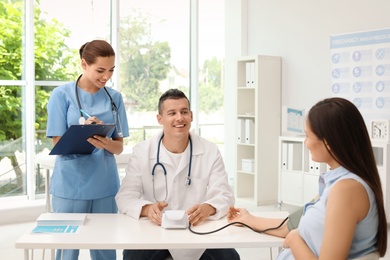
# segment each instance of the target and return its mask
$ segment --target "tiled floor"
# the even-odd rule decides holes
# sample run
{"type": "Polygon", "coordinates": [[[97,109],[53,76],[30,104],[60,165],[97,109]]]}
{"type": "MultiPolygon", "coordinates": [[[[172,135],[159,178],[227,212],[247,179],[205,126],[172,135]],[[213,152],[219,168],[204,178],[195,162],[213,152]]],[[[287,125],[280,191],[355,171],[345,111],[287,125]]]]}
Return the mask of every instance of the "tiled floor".
{"type": "MultiPolygon", "coordinates": [[[[16,260],[23,259],[23,249],[15,249],[14,242],[24,233],[30,230],[35,226],[35,222],[27,222],[23,223],[4,225],[0,225],[0,259],[5,260],[16,260]]],[[[240,255],[242,260],[267,260],[271,259],[270,254],[270,250],[267,248],[242,248],[237,250],[240,255]]],[[[268,211],[277,210],[276,205],[256,206],[243,204],[238,202],[237,205],[240,207],[244,207],[251,211],[259,211],[263,210],[268,211]]],[[[42,253],[42,250],[34,250],[34,259],[43,259],[43,254],[45,257],[44,259],[50,259],[50,255],[49,251],[42,253]]],[[[90,259],[88,250],[81,250],[79,260],[88,260],[90,259]]],[[[285,204],[282,209],[290,212],[296,208],[285,204]]],[[[122,259],[121,256],[122,251],[118,249],[117,254],[117,260],[122,259]]],[[[390,252],[387,257],[382,259],[390,259],[390,252]]],[[[276,255],[275,251],[273,255],[276,255]]]]}

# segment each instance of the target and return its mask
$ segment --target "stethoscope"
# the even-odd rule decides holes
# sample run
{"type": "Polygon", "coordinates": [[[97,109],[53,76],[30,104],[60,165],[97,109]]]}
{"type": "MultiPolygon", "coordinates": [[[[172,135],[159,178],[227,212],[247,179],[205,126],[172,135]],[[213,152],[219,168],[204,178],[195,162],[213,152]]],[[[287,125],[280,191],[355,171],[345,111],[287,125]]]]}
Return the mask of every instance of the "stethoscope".
{"type": "MultiPolygon", "coordinates": [[[[162,168],[165,179],[165,197],[163,201],[166,201],[168,194],[167,174],[166,168],[165,167],[159,160],[160,148],[164,135],[163,133],[160,139],[159,139],[157,151],[157,157],[156,162],[153,167],[152,170],[152,175],[153,191],[153,195],[155,200],[158,201],[155,195],[155,189],[154,180],[155,170],[157,166],[160,166],[162,168]]],[[[192,141],[190,135],[189,137],[190,149],[190,153],[188,173],[185,184],[187,186],[191,185],[191,177],[190,179],[192,160],[192,141]]]]}
{"type": "MultiPolygon", "coordinates": [[[[111,96],[106,88],[107,87],[103,87],[111,102],[112,111],[114,119],[114,121],[118,134],[119,137],[123,137],[122,128],[120,118],[118,114],[118,109],[116,105],[111,96]]],[[[80,122],[80,124],[84,122],[85,120],[79,97],[78,90],[77,86],[79,81],[82,76],[82,73],[77,79],[75,85],[75,92],[78,105],[80,114],[79,124],[80,122]]]]}

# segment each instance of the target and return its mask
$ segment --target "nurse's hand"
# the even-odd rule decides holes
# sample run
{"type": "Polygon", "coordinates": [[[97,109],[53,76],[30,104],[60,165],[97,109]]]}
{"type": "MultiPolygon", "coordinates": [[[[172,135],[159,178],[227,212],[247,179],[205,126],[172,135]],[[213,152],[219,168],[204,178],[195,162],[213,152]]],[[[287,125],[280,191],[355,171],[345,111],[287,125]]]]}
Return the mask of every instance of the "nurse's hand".
{"type": "Polygon", "coordinates": [[[94,136],[87,139],[87,141],[97,148],[99,149],[103,149],[103,148],[107,149],[109,147],[111,139],[110,138],[96,135],[94,135],[94,136]]]}
{"type": "Polygon", "coordinates": [[[210,204],[204,203],[202,204],[197,204],[187,210],[187,213],[189,217],[189,223],[194,226],[198,225],[208,218],[210,216],[215,214],[216,213],[216,209],[212,206],[210,204]]]}
{"type": "Polygon", "coordinates": [[[98,117],[93,116],[85,120],[84,124],[102,124],[105,123],[97,118],[98,117]]]}
{"type": "Polygon", "coordinates": [[[147,216],[149,220],[150,220],[156,224],[159,225],[161,225],[162,219],[162,212],[164,208],[168,206],[169,205],[165,202],[155,202],[157,203],[145,205],[142,209],[141,214],[141,216],[147,216]]]}

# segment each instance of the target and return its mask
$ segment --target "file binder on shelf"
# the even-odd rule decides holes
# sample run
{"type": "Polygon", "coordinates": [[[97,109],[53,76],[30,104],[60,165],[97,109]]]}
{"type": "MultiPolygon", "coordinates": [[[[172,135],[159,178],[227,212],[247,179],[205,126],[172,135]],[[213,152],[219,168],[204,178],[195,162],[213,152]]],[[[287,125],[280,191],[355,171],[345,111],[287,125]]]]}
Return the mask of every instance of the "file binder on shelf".
{"type": "Polygon", "coordinates": [[[248,62],[244,65],[246,66],[245,73],[246,73],[245,78],[246,76],[245,81],[245,87],[250,87],[251,85],[251,62],[248,62]]]}
{"type": "Polygon", "coordinates": [[[254,120],[252,119],[245,119],[245,143],[248,144],[254,144],[254,120]]]}
{"type": "Polygon", "coordinates": [[[245,72],[246,74],[245,86],[250,88],[254,88],[255,86],[255,62],[246,62],[245,66],[246,66],[245,72]]]}
{"type": "Polygon", "coordinates": [[[255,62],[251,62],[250,65],[250,84],[249,86],[253,88],[255,87],[255,62]]]}
{"type": "Polygon", "coordinates": [[[245,123],[244,119],[240,119],[240,117],[237,121],[238,123],[238,127],[237,131],[238,129],[237,135],[238,135],[237,139],[238,143],[245,143],[245,123]]]}

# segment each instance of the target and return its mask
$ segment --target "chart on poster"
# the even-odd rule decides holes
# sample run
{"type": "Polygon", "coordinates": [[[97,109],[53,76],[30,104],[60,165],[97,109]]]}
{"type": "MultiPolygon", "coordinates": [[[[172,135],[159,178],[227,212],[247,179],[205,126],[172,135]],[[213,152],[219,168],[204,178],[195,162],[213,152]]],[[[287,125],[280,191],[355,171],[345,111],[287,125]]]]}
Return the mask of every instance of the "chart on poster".
{"type": "Polygon", "coordinates": [[[364,117],[367,124],[374,119],[390,119],[390,28],[388,29],[383,29],[334,35],[330,36],[331,62],[331,91],[332,95],[348,99],[356,105],[364,117]]]}

